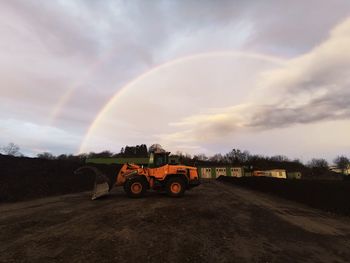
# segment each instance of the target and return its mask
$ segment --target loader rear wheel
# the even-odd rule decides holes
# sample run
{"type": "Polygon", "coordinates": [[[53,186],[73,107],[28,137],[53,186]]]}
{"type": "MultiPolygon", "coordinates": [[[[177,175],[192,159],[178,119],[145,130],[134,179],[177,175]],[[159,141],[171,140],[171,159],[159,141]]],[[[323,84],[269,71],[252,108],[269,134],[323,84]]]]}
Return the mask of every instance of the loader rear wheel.
{"type": "Polygon", "coordinates": [[[142,197],[145,193],[147,189],[147,184],[145,181],[145,179],[139,176],[137,177],[131,178],[127,180],[124,184],[124,189],[128,196],[134,198],[138,198],[142,197]]]}
{"type": "Polygon", "coordinates": [[[174,197],[180,197],[184,195],[185,189],[185,183],[183,179],[178,177],[174,177],[169,179],[166,184],[166,191],[169,196],[174,197]]]}

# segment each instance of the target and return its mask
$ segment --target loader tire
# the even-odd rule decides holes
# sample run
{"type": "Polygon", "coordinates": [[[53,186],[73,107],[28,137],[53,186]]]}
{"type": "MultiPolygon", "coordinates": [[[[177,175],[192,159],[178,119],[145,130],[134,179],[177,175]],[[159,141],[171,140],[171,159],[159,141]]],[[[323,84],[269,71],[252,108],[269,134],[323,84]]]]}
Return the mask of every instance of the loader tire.
{"type": "Polygon", "coordinates": [[[174,197],[180,197],[184,195],[185,191],[185,187],[186,187],[185,183],[183,179],[178,177],[174,177],[167,180],[166,185],[166,191],[169,196],[174,197]]]}
{"type": "Polygon", "coordinates": [[[124,189],[127,195],[132,198],[139,198],[143,196],[147,190],[147,184],[145,180],[145,179],[140,176],[139,176],[128,179],[124,184],[124,189]]]}

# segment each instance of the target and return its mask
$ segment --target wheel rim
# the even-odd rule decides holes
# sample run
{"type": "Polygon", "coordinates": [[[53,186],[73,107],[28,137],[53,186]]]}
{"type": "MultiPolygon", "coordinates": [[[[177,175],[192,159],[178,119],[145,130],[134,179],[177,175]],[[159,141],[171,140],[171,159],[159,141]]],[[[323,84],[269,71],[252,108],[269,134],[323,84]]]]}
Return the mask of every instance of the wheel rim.
{"type": "Polygon", "coordinates": [[[171,192],[177,194],[181,192],[181,188],[182,188],[180,183],[174,182],[173,184],[172,182],[170,189],[171,187],[171,192]]]}
{"type": "Polygon", "coordinates": [[[131,189],[132,193],[137,194],[141,193],[142,189],[142,184],[138,182],[136,182],[131,185],[131,189]]]}

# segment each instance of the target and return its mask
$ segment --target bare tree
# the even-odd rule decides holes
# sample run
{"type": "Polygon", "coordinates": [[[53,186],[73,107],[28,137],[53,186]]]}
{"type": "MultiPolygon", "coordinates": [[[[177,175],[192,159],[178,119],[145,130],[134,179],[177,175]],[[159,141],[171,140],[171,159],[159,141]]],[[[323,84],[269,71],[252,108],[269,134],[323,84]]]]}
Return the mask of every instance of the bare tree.
{"type": "Polygon", "coordinates": [[[230,163],[244,163],[248,161],[250,157],[250,153],[247,151],[242,151],[238,149],[232,149],[230,152],[225,155],[226,160],[230,163]]]}
{"type": "Polygon", "coordinates": [[[324,159],[317,159],[315,158],[311,160],[308,164],[309,167],[314,169],[321,170],[328,170],[328,162],[324,159]]]}
{"type": "Polygon", "coordinates": [[[337,156],[339,157],[335,158],[334,163],[336,164],[337,168],[341,170],[343,175],[344,173],[345,175],[346,170],[349,168],[350,164],[350,160],[345,156],[337,156]]]}
{"type": "Polygon", "coordinates": [[[277,155],[270,157],[271,162],[272,161],[281,162],[288,162],[290,161],[287,156],[281,155],[277,155]]]}
{"type": "Polygon", "coordinates": [[[209,160],[213,162],[217,162],[219,163],[224,162],[224,157],[221,153],[217,153],[219,154],[216,154],[209,158],[209,160]]]}
{"type": "Polygon", "coordinates": [[[7,155],[16,156],[17,156],[21,155],[20,151],[20,147],[17,145],[11,142],[6,146],[0,148],[1,152],[2,152],[7,155]]]}
{"type": "Polygon", "coordinates": [[[201,161],[207,161],[208,159],[208,158],[205,154],[201,153],[201,154],[194,155],[193,158],[194,159],[201,161]]]}
{"type": "Polygon", "coordinates": [[[55,156],[52,154],[48,152],[45,152],[37,154],[37,157],[41,159],[44,159],[51,160],[55,159],[55,156]]]}

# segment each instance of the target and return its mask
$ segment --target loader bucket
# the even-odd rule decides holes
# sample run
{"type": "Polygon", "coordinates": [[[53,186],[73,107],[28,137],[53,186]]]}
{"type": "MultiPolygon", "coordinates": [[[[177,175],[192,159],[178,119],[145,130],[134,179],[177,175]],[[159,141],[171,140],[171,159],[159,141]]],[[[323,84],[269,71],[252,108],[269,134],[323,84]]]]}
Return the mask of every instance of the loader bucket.
{"type": "Polygon", "coordinates": [[[83,172],[81,170],[88,169],[92,170],[95,174],[95,181],[91,199],[94,200],[100,198],[100,197],[108,195],[112,186],[111,186],[109,178],[105,175],[99,170],[95,167],[91,166],[85,166],[78,168],[75,172],[75,174],[79,174],[83,172]]]}
{"type": "Polygon", "coordinates": [[[109,180],[105,175],[101,174],[102,175],[96,176],[96,178],[91,199],[94,200],[103,196],[105,196],[109,194],[110,188],[109,184],[109,180]]]}

